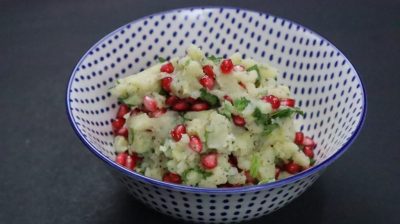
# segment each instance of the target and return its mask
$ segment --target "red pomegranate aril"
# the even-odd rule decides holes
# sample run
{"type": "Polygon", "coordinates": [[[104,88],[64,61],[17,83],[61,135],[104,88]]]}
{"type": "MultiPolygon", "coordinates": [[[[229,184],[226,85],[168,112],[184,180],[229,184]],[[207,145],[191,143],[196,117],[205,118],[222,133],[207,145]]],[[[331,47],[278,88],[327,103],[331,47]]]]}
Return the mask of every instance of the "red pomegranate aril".
{"type": "Polygon", "coordinates": [[[128,155],[126,152],[122,152],[124,153],[119,153],[116,157],[116,163],[122,166],[125,166],[128,155]]]}
{"type": "Polygon", "coordinates": [[[133,116],[137,115],[142,112],[139,108],[136,108],[132,110],[131,109],[130,116],[133,116]]]}
{"type": "Polygon", "coordinates": [[[123,118],[124,115],[128,113],[129,113],[130,109],[128,105],[124,104],[121,104],[119,107],[116,117],[119,118],[123,118]]]}
{"type": "Polygon", "coordinates": [[[293,107],[295,106],[295,101],[294,99],[286,98],[288,99],[284,99],[280,100],[280,103],[282,106],[293,107]]]}
{"type": "Polygon", "coordinates": [[[297,164],[293,162],[291,162],[285,165],[285,171],[291,174],[295,174],[301,171],[301,169],[300,165],[297,164]]]}
{"type": "Polygon", "coordinates": [[[169,173],[171,172],[167,173],[163,176],[163,181],[171,183],[180,184],[182,181],[180,175],[173,173],[169,173]]]}
{"type": "Polygon", "coordinates": [[[116,119],[112,121],[112,128],[115,132],[122,128],[125,123],[125,119],[123,118],[116,118],[116,119]]]}
{"type": "Polygon", "coordinates": [[[224,99],[228,101],[232,104],[233,104],[233,100],[230,96],[226,95],[225,94],[224,99]]]}
{"type": "Polygon", "coordinates": [[[169,74],[173,72],[174,70],[174,65],[173,67],[172,63],[168,63],[163,65],[162,65],[160,69],[161,72],[169,73],[169,74]]]}
{"type": "Polygon", "coordinates": [[[153,112],[157,110],[158,108],[157,109],[157,104],[156,100],[151,97],[147,96],[145,96],[143,102],[144,106],[147,111],[153,112]]]}
{"type": "Polygon", "coordinates": [[[133,156],[128,155],[128,158],[127,156],[125,167],[131,170],[132,170],[134,169],[136,165],[136,161],[131,157],[133,156]]]}
{"type": "Polygon", "coordinates": [[[297,145],[301,145],[303,144],[304,134],[301,132],[297,132],[295,133],[295,137],[294,141],[297,145]]]}
{"type": "Polygon", "coordinates": [[[202,150],[202,143],[200,139],[197,135],[192,135],[191,137],[190,135],[189,147],[194,151],[200,153],[202,150]]]}
{"type": "Polygon", "coordinates": [[[315,157],[314,156],[313,148],[310,146],[304,146],[303,151],[303,152],[307,157],[311,158],[315,157]]]}
{"type": "Polygon", "coordinates": [[[176,126],[170,133],[171,137],[176,141],[177,141],[177,142],[181,140],[182,136],[182,134],[186,134],[186,127],[182,124],[180,124],[176,126]]]}
{"type": "Polygon", "coordinates": [[[212,153],[202,156],[201,161],[202,166],[207,169],[211,169],[215,168],[218,164],[218,155],[215,153],[212,153]]]}
{"type": "Polygon", "coordinates": [[[244,173],[246,177],[246,183],[255,184],[257,182],[256,178],[252,177],[249,171],[245,171],[244,173]]]}
{"type": "Polygon", "coordinates": [[[148,113],[149,117],[154,118],[160,117],[161,115],[165,114],[167,110],[165,109],[167,108],[162,108],[160,109],[159,109],[153,112],[150,112],[148,113]]]}
{"type": "Polygon", "coordinates": [[[241,65],[235,65],[234,68],[235,71],[244,71],[245,69],[245,67],[241,65]]]}
{"type": "Polygon", "coordinates": [[[275,179],[276,181],[279,177],[281,170],[279,167],[276,167],[275,170],[275,179]]]}
{"type": "Polygon", "coordinates": [[[241,127],[245,126],[246,122],[244,118],[238,115],[232,115],[232,118],[233,122],[236,126],[240,126],[241,127]]]}
{"type": "Polygon", "coordinates": [[[213,79],[215,79],[215,74],[213,70],[213,67],[210,65],[205,65],[204,67],[203,65],[203,70],[204,74],[213,79]]]}
{"type": "Polygon", "coordinates": [[[179,101],[172,106],[172,110],[179,111],[185,111],[189,110],[190,106],[189,103],[185,102],[187,101],[180,100],[182,101],[179,101]]]}
{"type": "Polygon", "coordinates": [[[262,100],[266,102],[271,104],[272,109],[277,109],[279,108],[281,104],[279,98],[275,97],[277,96],[271,95],[266,96],[262,97],[262,100]]]}
{"type": "Polygon", "coordinates": [[[167,92],[171,92],[171,84],[173,80],[171,77],[163,77],[165,78],[161,79],[161,85],[163,89],[167,92]]]}
{"type": "Polygon", "coordinates": [[[201,79],[200,77],[199,83],[204,87],[210,90],[214,87],[215,83],[215,80],[212,78],[206,75],[204,75],[201,79]]]}
{"type": "Polygon", "coordinates": [[[179,100],[179,98],[175,96],[170,96],[166,99],[165,103],[170,106],[172,106],[178,102],[179,100]]]}
{"type": "Polygon", "coordinates": [[[184,99],[186,103],[187,102],[189,104],[193,104],[197,102],[197,100],[191,97],[186,98],[184,99]]]}
{"type": "Polygon", "coordinates": [[[120,128],[122,129],[117,130],[115,134],[118,136],[122,136],[126,138],[128,138],[128,129],[125,127],[120,128]]]}
{"type": "Polygon", "coordinates": [[[310,146],[310,147],[314,148],[316,144],[312,138],[305,136],[303,140],[302,145],[306,146],[310,146]]]}
{"type": "Polygon", "coordinates": [[[207,103],[201,102],[197,103],[196,103],[191,106],[191,110],[194,111],[199,111],[208,110],[210,107],[207,103]]]}
{"type": "Polygon", "coordinates": [[[231,60],[232,59],[226,59],[222,61],[220,65],[221,72],[224,74],[229,74],[232,70],[234,66],[231,60]]]}

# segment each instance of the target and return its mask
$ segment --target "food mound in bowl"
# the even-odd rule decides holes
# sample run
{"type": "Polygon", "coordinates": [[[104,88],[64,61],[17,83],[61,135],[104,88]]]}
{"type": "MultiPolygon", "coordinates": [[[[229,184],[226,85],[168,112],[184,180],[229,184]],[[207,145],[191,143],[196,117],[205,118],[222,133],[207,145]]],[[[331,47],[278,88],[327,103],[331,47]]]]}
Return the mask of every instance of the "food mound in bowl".
{"type": "Polygon", "coordinates": [[[267,183],[293,175],[313,165],[315,142],[301,132],[296,132],[294,125],[294,116],[298,114],[302,115],[302,111],[296,107],[288,87],[277,83],[278,70],[268,65],[259,63],[251,59],[243,59],[238,52],[226,59],[214,56],[207,57],[197,46],[189,46],[186,57],[167,60],[160,58],[160,63],[141,72],[118,80],[115,86],[109,91],[118,98],[121,104],[112,125],[115,136],[114,147],[117,154],[116,162],[122,166],[149,177],[173,183],[202,187],[235,187],[267,183]]]}

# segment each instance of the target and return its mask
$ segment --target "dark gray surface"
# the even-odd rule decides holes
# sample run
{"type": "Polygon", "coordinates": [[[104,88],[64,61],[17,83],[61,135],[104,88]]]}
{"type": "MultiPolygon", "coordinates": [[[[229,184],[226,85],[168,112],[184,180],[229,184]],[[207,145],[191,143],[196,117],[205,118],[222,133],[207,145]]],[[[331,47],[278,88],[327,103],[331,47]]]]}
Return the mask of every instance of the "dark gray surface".
{"type": "MultiPolygon", "coordinates": [[[[70,127],[65,114],[64,97],[67,80],[73,67],[88,48],[102,37],[121,25],[146,15],[172,8],[200,5],[211,5],[202,1],[126,1],[94,1],[0,1],[0,134],[0,223],[148,223],[174,222],[174,220],[147,209],[128,195],[109,174],[104,164],[84,148],[70,127]]],[[[331,41],[346,54],[361,75],[366,85],[369,106],[367,120],[359,137],[347,153],[330,167],[318,181],[302,196],[274,214],[255,220],[250,223],[378,223],[399,223],[400,215],[399,171],[400,151],[399,93],[400,25],[400,2],[357,1],[311,1],[303,2],[292,0],[288,1],[239,1],[234,5],[278,15],[298,22],[316,31],[331,41]]],[[[217,1],[217,5],[232,5],[231,1],[217,1]]]]}

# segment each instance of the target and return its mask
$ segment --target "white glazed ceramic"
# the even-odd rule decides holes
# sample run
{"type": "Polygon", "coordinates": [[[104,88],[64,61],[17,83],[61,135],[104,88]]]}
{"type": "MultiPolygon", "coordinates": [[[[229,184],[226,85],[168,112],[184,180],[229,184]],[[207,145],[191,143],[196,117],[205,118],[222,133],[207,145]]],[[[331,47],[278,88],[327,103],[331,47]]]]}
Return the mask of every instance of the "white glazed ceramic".
{"type": "Polygon", "coordinates": [[[84,55],[75,68],[68,84],[66,100],[68,115],[74,130],[89,150],[109,165],[110,169],[116,174],[132,195],[147,205],[162,213],[184,220],[210,223],[235,222],[256,218],[274,211],[282,207],[304,192],[319,176],[323,170],[341,155],[355,139],[364,121],[366,110],[366,98],[362,83],[354,68],[342,53],[328,41],[312,31],[293,22],[267,14],[242,9],[224,8],[193,8],[173,10],[152,15],[132,22],[117,29],[98,42],[84,55]],[[238,51],[259,61],[265,61],[280,69],[281,75],[277,80],[289,86],[299,105],[307,114],[300,119],[301,128],[306,134],[312,136],[318,143],[315,153],[317,162],[315,166],[292,177],[271,183],[248,187],[215,189],[197,188],[166,183],[146,177],[128,170],[113,162],[115,157],[112,145],[111,119],[116,115],[117,99],[111,96],[108,92],[118,78],[136,73],[157,62],[158,55],[166,58],[184,55],[186,47],[192,43],[199,46],[208,54],[226,56],[238,51]]]}

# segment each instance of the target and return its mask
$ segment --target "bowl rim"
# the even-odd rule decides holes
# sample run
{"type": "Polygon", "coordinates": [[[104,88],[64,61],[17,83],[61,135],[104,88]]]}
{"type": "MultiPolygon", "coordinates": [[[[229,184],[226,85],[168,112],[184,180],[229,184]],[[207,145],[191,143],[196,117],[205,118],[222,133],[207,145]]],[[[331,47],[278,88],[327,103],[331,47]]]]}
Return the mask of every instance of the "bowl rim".
{"type": "Polygon", "coordinates": [[[342,155],[347,150],[357,137],[365,122],[367,110],[367,99],[365,86],[359,74],[345,55],[334,45],[328,40],[312,30],[302,25],[285,18],[281,17],[265,12],[261,12],[240,7],[222,6],[196,6],[190,7],[178,8],[154,13],[129,22],[119,27],[102,38],[96,43],[90,47],[80,59],[72,71],[67,85],[65,101],[66,105],[66,111],[68,119],[75,133],[86,147],[95,155],[113,168],[132,178],[141,181],[167,189],[195,193],[213,193],[217,194],[238,193],[243,193],[264,190],[278,187],[298,181],[322,170],[328,166],[342,155]],[[317,37],[329,43],[331,47],[341,54],[348,63],[358,78],[362,89],[363,98],[362,103],[362,114],[355,130],[348,140],[336,152],[321,163],[290,177],[268,183],[258,185],[230,188],[213,188],[195,187],[170,183],[148,177],[127,169],[115,163],[115,162],[104,155],[91,143],[83,136],[83,134],[77,126],[75,121],[72,115],[70,101],[71,86],[74,81],[75,74],[82,63],[93,50],[111,36],[123,29],[130,24],[137,23],[141,21],[158,15],[189,10],[206,10],[208,9],[218,10],[222,9],[246,11],[253,13],[257,13],[261,15],[274,17],[290,23],[310,32],[317,37]]]}

